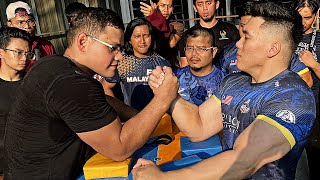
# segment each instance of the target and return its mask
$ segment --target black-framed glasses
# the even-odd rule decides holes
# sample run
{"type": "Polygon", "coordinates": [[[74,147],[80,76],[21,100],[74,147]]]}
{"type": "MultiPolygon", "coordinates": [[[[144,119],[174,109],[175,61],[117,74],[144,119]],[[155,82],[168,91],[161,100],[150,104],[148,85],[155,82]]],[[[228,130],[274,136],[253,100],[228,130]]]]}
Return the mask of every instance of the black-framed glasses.
{"type": "Polygon", "coordinates": [[[27,24],[30,26],[35,26],[36,24],[36,23],[35,19],[31,18],[33,19],[29,19],[25,21],[23,20],[18,20],[15,22],[13,23],[15,24],[19,27],[25,27],[26,23],[27,24]]]}
{"type": "Polygon", "coordinates": [[[115,55],[123,50],[123,48],[119,46],[114,46],[97,38],[93,36],[89,35],[86,35],[96,41],[99,41],[97,42],[101,43],[110,48],[110,51],[115,54],[115,55]]]}
{"type": "Polygon", "coordinates": [[[195,51],[199,53],[202,53],[207,52],[212,49],[214,49],[217,47],[206,47],[208,48],[202,47],[198,47],[186,46],[185,49],[186,52],[191,52],[195,51]]]}
{"type": "Polygon", "coordinates": [[[16,50],[8,49],[3,49],[5,50],[13,52],[14,57],[17,58],[21,59],[24,55],[25,56],[27,60],[34,60],[36,56],[35,55],[33,52],[28,51],[28,52],[16,50]]]}

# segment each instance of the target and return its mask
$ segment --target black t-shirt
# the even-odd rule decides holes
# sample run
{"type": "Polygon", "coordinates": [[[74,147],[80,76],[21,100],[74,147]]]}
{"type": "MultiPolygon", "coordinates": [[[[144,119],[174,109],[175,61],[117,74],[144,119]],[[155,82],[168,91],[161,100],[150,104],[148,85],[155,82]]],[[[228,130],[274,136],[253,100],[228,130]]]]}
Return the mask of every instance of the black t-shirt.
{"type": "Polygon", "coordinates": [[[4,162],[4,137],[5,127],[7,119],[7,115],[12,103],[15,96],[15,94],[21,82],[21,80],[17,81],[6,81],[2,79],[0,79],[0,174],[3,174],[3,170],[5,165],[4,162]]]}
{"type": "Polygon", "coordinates": [[[96,130],[105,126],[114,121],[117,115],[113,108],[107,103],[103,89],[100,83],[82,72],[73,62],[62,56],[47,56],[39,60],[28,73],[23,80],[16,94],[16,98],[8,115],[5,137],[5,155],[8,165],[5,175],[6,179],[75,179],[82,171],[83,166],[85,162],[93,153],[93,149],[83,142],[75,133],[79,133],[96,130]]]}
{"type": "MultiPolygon", "coordinates": [[[[240,39],[239,31],[235,25],[225,22],[218,20],[217,24],[214,26],[210,28],[211,29],[215,39],[215,45],[218,49],[218,51],[213,61],[215,65],[217,62],[218,64],[219,57],[221,52],[225,46],[240,39]]],[[[196,28],[201,27],[200,23],[199,23],[194,26],[186,31],[183,35],[179,43],[179,47],[180,57],[185,57],[185,53],[184,49],[186,44],[187,38],[186,34],[192,30],[196,28]]]]}

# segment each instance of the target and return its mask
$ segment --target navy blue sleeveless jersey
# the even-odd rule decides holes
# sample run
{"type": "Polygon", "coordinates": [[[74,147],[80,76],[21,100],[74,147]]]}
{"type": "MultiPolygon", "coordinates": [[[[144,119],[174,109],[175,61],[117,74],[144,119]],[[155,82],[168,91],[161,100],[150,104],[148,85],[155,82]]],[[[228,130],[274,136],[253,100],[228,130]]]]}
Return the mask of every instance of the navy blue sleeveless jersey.
{"type": "Polygon", "coordinates": [[[193,74],[190,70],[190,66],[186,66],[186,67],[178,69],[174,72],[177,77],[179,80],[180,85],[179,90],[179,95],[184,99],[188,101],[197,105],[201,104],[210,97],[214,94],[215,94],[223,78],[223,74],[220,69],[214,67],[214,70],[209,74],[205,76],[197,76],[193,74]]]}
{"type": "Polygon", "coordinates": [[[255,120],[261,120],[275,127],[281,132],[291,145],[291,150],[285,156],[278,160],[267,164],[260,168],[250,179],[294,179],[297,163],[301,155],[303,149],[315,120],[315,101],[312,92],[298,75],[288,70],[286,70],[281,73],[267,82],[254,84],[251,83],[251,77],[242,73],[238,73],[227,76],[222,82],[217,95],[212,97],[221,100],[223,119],[222,146],[224,151],[233,149],[233,146],[238,136],[255,120]]]}

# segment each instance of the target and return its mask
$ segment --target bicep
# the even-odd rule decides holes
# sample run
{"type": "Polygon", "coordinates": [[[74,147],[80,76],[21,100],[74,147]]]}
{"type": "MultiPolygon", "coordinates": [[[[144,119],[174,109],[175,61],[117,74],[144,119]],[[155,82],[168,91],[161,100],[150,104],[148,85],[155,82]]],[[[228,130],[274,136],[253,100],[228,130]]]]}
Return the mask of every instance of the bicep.
{"type": "Polygon", "coordinates": [[[221,131],[223,127],[222,118],[221,103],[219,99],[217,97],[213,96],[207,100],[202,104],[199,107],[199,113],[203,128],[203,133],[201,139],[202,140],[206,139],[217,133],[221,131]]]}
{"type": "Polygon", "coordinates": [[[239,156],[239,160],[245,162],[247,167],[256,171],[264,165],[268,163],[272,162],[281,158],[289,152],[291,148],[291,146],[286,136],[277,127],[259,119],[255,119],[252,124],[249,125],[239,136],[236,140],[234,146],[234,150],[238,152],[239,156]]]}
{"type": "Polygon", "coordinates": [[[77,133],[80,139],[90,146],[96,151],[100,153],[105,156],[112,158],[116,156],[117,152],[121,150],[120,144],[120,134],[122,126],[118,116],[113,122],[107,125],[96,130],[85,132],[77,133]]]}

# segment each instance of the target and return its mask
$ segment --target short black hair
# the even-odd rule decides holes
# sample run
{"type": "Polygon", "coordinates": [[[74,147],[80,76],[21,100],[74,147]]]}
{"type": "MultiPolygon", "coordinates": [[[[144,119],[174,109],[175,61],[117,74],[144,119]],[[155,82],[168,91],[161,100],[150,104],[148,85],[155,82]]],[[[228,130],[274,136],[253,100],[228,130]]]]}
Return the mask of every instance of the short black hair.
{"type": "Polygon", "coordinates": [[[87,8],[84,4],[77,2],[73,2],[69,4],[68,5],[65,9],[65,14],[69,23],[72,21],[72,18],[76,17],[78,13],[80,13],[87,8]]]}
{"type": "Polygon", "coordinates": [[[2,27],[0,30],[0,48],[5,50],[10,43],[12,38],[16,38],[21,39],[27,41],[30,47],[31,47],[32,43],[33,42],[31,37],[26,31],[13,27],[9,27],[5,26],[7,27],[2,27]]]}
{"type": "Polygon", "coordinates": [[[295,6],[295,9],[298,10],[301,8],[305,7],[309,7],[312,11],[313,14],[316,14],[319,9],[319,0],[298,0],[295,6]]]}
{"type": "Polygon", "coordinates": [[[250,16],[251,15],[250,8],[255,1],[248,1],[244,3],[244,4],[240,6],[239,11],[239,17],[248,16],[250,16]]]}
{"type": "Polygon", "coordinates": [[[201,36],[209,38],[210,44],[210,46],[215,47],[215,40],[214,36],[212,32],[213,31],[209,29],[204,27],[195,27],[197,28],[193,28],[186,32],[186,36],[188,40],[189,37],[195,38],[201,36]]]}
{"type": "Polygon", "coordinates": [[[291,9],[292,5],[292,4],[281,3],[277,3],[269,1],[269,2],[254,3],[251,7],[251,15],[254,17],[260,17],[264,19],[266,21],[261,25],[269,27],[271,26],[282,29],[278,32],[283,32],[283,37],[285,37],[289,43],[292,53],[296,47],[296,46],[301,40],[303,32],[302,20],[300,15],[295,11],[291,9]]]}
{"type": "Polygon", "coordinates": [[[150,49],[153,53],[155,50],[155,43],[156,37],[154,32],[155,30],[153,26],[151,25],[149,21],[144,18],[136,18],[129,22],[129,23],[126,28],[124,35],[124,43],[125,41],[124,48],[124,52],[129,55],[133,55],[134,53],[133,48],[130,42],[131,37],[135,28],[135,27],[145,25],[147,25],[149,29],[149,32],[151,36],[151,44],[150,49]]]}
{"type": "Polygon", "coordinates": [[[113,27],[119,29],[124,30],[124,27],[123,22],[121,18],[118,14],[113,11],[109,9],[90,7],[87,8],[83,10],[74,17],[70,23],[69,30],[67,34],[67,39],[68,47],[72,45],[73,40],[77,34],[81,32],[85,33],[89,35],[96,36],[103,32],[107,26],[113,27]]]}

